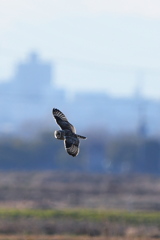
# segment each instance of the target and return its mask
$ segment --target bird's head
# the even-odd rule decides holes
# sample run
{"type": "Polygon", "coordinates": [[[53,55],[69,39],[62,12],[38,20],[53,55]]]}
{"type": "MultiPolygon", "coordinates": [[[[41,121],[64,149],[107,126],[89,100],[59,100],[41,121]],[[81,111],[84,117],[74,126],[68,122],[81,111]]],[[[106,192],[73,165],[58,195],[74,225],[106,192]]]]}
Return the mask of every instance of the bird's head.
{"type": "Polygon", "coordinates": [[[55,131],[54,134],[55,138],[59,139],[60,140],[64,140],[65,134],[66,133],[62,130],[63,131],[59,130],[57,131],[55,131]]]}

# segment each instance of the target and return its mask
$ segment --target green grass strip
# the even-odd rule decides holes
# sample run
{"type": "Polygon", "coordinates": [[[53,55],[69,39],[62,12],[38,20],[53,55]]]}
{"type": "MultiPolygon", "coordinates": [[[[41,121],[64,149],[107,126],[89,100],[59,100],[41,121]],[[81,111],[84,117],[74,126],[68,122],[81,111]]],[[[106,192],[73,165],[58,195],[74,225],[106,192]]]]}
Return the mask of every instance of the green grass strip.
{"type": "Polygon", "coordinates": [[[112,210],[108,210],[86,209],[65,209],[59,210],[53,209],[49,210],[35,209],[20,209],[22,210],[14,209],[0,209],[0,218],[10,218],[14,219],[27,218],[52,219],[50,218],[57,219],[71,219],[81,221],[81,220],[92,221],[103,222],[101,221],[118,222],[124,222],[134,224],[160,224],[160,212],[135,212],[112,210]]]}

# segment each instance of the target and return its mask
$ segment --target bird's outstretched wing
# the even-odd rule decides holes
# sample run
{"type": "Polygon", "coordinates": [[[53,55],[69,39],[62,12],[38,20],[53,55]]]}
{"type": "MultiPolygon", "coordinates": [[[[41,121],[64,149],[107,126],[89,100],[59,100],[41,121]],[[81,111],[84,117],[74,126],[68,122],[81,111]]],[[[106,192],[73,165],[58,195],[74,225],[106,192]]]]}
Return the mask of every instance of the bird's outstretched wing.
{"type": "Polygon", "coordinates": [[[53,108],[52,112],[55,119],[57,123],[60,127],[62,130],[69,130],[73,132],[74,133],[76,133],[76,130],[74,126],[68,122],[68,120],[64,114],[59,110],[55,108],[53,108]]]}
{"type": "Polygon", "coordinates": [[[79,142],[78,138],[68,137],[66,137],[65,141],[64,139],[64,144],[65,148],[69,155],[72,155],[74,157],[78,155],[79,151],[79,142]]]}

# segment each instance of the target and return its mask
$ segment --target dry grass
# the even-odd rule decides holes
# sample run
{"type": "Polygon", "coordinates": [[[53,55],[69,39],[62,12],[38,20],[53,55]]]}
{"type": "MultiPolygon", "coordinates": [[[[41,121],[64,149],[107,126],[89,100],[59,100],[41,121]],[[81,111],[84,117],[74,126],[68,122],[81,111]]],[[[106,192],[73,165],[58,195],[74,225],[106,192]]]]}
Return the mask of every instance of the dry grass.
{"type": "MultiPolygon", "coordinates": [[[[34,210],[40,211],[48,209],[62,210],[69,209],[75,210],[86,209],[110,209],[127,210],[126,212],[133,213],[138,210],[150,212],[157,214],[160,209],[160,178],[148,176],[119,176],[72,173],[52,172],[0,172],[0,209],[4,208],[9,209],[29,211],[34,210]]],[[[73,217],[66,218],[63,216],[60,218],[55,217],[47,218],[32,216],[27,217],[22,215],[22,216],[15,218],[9,215],[6,217],[0,213],[0,235],[0,240],[51,240],[106,240],[144,240],[160,238],[160,223],[151,217],[149,222],[142,221],[139,216],[137,224],[129,219],[125,220],[120,217],[118,221],[111,221],[107,218],[96,221],[91,218],[87,218],[83,215],[80,220],[73,217]]]]}
{"type": "Polygon", "coordinates": [[[103,236],[97,237],[81,236],[65,235],[56,235],[52,236],[44,235],[0,235],[0,240],[155,240],[155,238],[137,237],[107,237],[103,236]]]}
{"type": "Polygon", "coordinates": [[[84,235],[92,237],[104,236],[109,237],[117,236],[130,237],[142,237],[150,238],[148,237],[160,238],[160,217],[158,213],[133,213],[114,211],[112,212],[82,209],[83,210],[53,210],[28,210],[30,209],[22,210],[10,210],[0,210],[0,234],[12,235],[23,234],[33,235],[34,234],[49,235],[51,236],[59,234],[65,235],[68,234],[78,236],[84,235]]]}
{"type": "Polygon", "coordinates": [[[8,173],[0,172],[0,208],[16,208],[20,209],[25,208],[55,208],[59,209],[66,208],[93,208],[137,210],[160,210],[160,178],[147,176],[121,176],[101,175],[73,173],[51,172],[26,172],[8,173]]]}

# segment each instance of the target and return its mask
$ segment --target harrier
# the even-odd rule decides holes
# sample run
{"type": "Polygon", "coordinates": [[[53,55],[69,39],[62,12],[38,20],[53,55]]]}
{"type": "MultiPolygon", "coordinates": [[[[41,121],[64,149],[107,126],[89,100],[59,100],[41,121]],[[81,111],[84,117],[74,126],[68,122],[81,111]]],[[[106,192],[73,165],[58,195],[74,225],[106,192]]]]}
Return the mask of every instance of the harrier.
{"type": "Polygon", "coordinates": [[[79,139],[86,139],[86,137],[76,134],[76,130],[74,126],[70,123],[68,121],[65,115],[59,110],[55,108],[54,107],[52,112],[56,122],[60,127],[62,130],[55,131],[54,134],[55,138],[59,139],[60,140],[64,140],[64,145],[65,149],[69,155],[71,155],[74,157],[78,155],[79,151],[79,147],[80,143],[79,139]]]}

